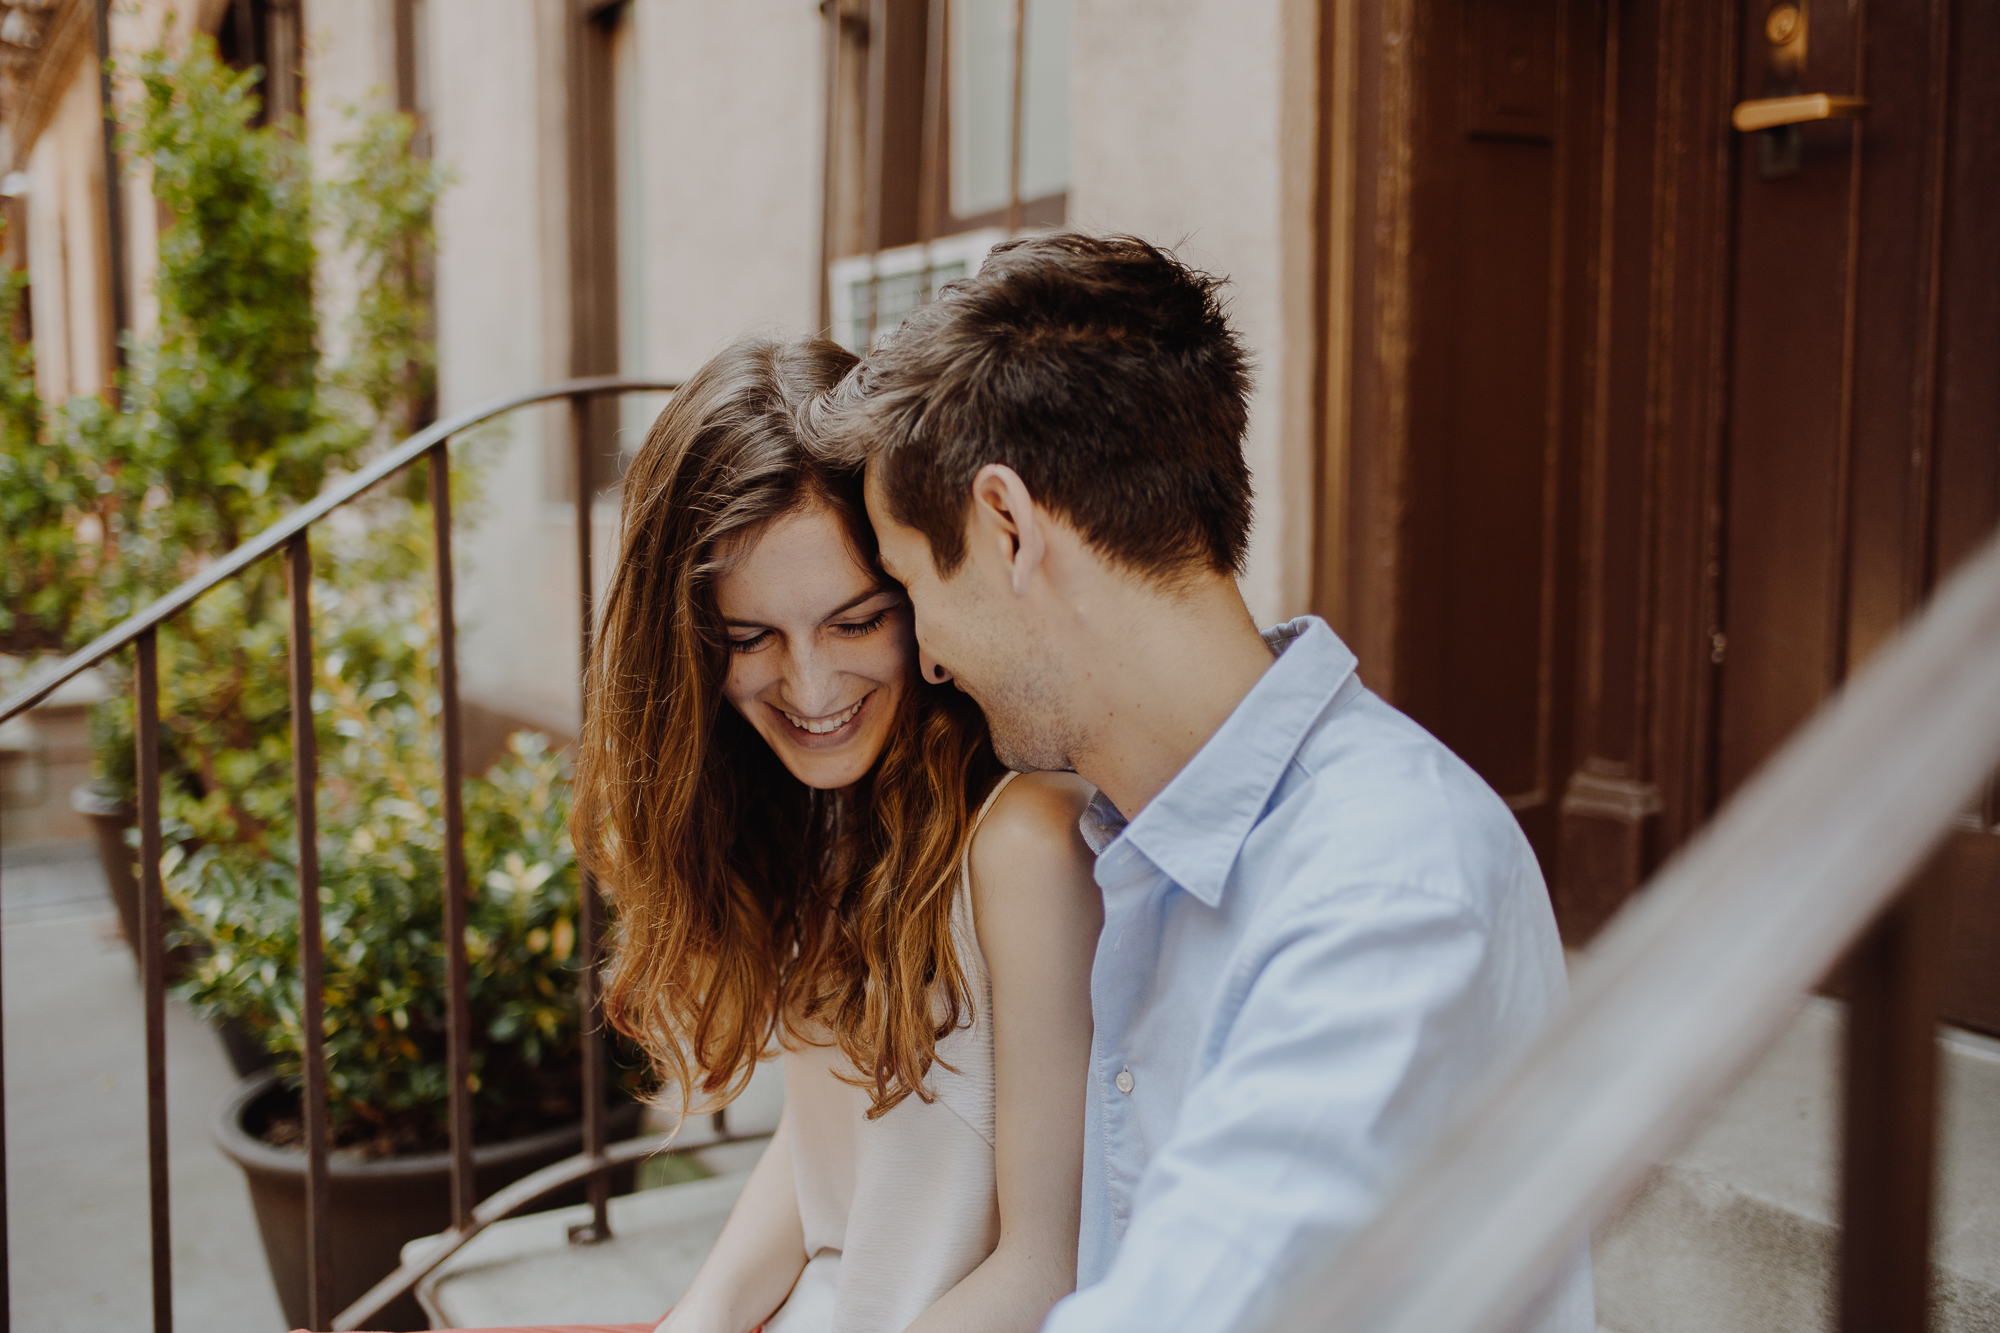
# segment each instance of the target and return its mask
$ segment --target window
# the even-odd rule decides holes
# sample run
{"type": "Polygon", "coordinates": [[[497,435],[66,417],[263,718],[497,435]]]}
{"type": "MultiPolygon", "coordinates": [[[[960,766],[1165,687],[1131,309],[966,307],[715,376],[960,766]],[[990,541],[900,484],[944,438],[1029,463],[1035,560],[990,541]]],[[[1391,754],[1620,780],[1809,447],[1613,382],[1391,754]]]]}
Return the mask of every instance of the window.
{"type": "Polygon", "coordinates": [[[1013,230],[1026,221],[1060,224],[1069,178],[1069,0],[949,0],[944,203],[945,230],[966,230],[985,225],[1009,225],[1008,211],[1018,203],[1021,216],[1010,223],[1013,230]],[[1022,57],[1018,110],[1015,104],[1017,51],[1022,57]],[[1021,157],[1014,161],[1017,126],[1021,157]]]}
{"type": "Polygon", "coordinates": [[[302,113],[300,27],[297,0],[230,0],[216,31],[218,54],[225,63],[236,69],[264,68],[264,80],[258,90],[260,106],[254,123],[261,125],[302,113]]]}
{"type": "Polygon", "coordinates": [[[828,95],[823,247],[826,263],[822,321],[835,338],[856,351],[868,345],[952,280],[974,271],[991,245],[1025,227],[1061,225],[1065,216],[1070,165],[1069,0],[828,0],[828,95]]]}

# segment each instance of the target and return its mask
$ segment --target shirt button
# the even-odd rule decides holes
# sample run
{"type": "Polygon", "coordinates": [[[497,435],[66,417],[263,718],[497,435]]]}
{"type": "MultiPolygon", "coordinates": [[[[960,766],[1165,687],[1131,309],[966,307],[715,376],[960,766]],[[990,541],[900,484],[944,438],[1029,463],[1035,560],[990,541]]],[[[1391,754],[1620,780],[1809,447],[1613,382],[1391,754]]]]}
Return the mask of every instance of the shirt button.
{"type": "Polygon", "coordinates": [[[1134,1086],[1134,1078],[1129,1068],[1123,1068],[1117,1075],[1115,1079],[1115,1085],[1122,1094],[1130,1094],[1134,1086]]]}

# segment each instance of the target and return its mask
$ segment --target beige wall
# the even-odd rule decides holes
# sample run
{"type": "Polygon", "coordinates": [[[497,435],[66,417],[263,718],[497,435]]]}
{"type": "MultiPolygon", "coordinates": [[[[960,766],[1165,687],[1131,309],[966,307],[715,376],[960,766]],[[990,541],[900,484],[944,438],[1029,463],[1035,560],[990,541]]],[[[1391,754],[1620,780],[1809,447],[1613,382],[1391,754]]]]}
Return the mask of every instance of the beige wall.
{"type": "MultiPolygon", "coordinates": [[[[627,371],[683,378],[730,338],[747,330],[789,335],[808,330],[816,306],[819,25],[812,6],[792,0],[742,0],[721,6],[694,0],[637,0],[630,15],[638,50],[643,254],[640,281],[620,291],[643,302],[643,361],[627,371]]],[[[560,0],[430,0],[436,156],[455,176],[439,212],[439,334],[441,409],[448,412],[567,376],[567,207],[560,0]]],[[[549,453],[567,442],[566,417],[558,410],[516,412],[487,445],[485,520],[465,545],[462,670],[467,696],[560,729],[573,729],[578,714],[573,510],[552,486],[549,453]]],[[[599,581],[614,551],[616,508],[600,503],[594,517],[599,581]]]]}
{"type": "MultiPolygon", "coordinates": [[[[455,177],[438,210],[438,315],[440,411],[448,414],[562,377],[566,353],[551,307],[567,272],[559,202],[565,198],[561,155],[560,0],[431,0],[429,6],[434,155],[455,177]]],[[[577,713],[573,570],[568,530],[546,497],[544,413],[516,412],[472,444],[485,464],[483,520],[460,546],[467,572],[460,597],[461,669],[465,694],[566,730],[577,713]]]]}
{"type": "Polygon", "coordinates": [[[1261,623],[1305,612],[1310,594],[1314,482],[1312,278],[1316,7],[1311,0],[1074,0],[1072,73],[1074,144],[1069,223],[1082,229],[1129,232],[1175,248],[1185,260],[1231,279],[1228,309],[1256,360],[1256,384],[1246,449],[1256,488],[1257,516],[1243,593],[1261,623]]]}
{"type": "Polygon", "coordinates": [[[821,26],[815,8],[802,0],[735,0],[723,6],[700,0],[637,0],[642,80],[643,142],[649,175],[646,185],[647,370],[685,377],[729,338],[747,330],[791,336],[808,331],[816,315],[817,293],[821,26]]]}
{"type": "MultiPolygon", "coordinates": [[[[302,6],[306,140],[317,178],[322,180],[340,169],[339,149],[356,134],[356,111],[363,115],[376,108],[394,105],[395,63],[393,0],[305,0],[302,6]]],[[[322,357],[330,364],[338,364],[346,352],[348,322],[357,292],[354,266],[340,251],[337,234],[330,226],[319,233],[315,299],[320,319],[322,357]]]]}

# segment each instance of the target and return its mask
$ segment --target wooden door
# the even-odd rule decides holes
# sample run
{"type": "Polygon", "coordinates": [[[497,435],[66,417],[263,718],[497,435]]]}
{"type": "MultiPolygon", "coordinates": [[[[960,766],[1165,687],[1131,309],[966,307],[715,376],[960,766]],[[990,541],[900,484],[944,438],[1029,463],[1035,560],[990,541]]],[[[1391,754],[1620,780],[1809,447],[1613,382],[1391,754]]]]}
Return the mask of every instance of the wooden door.
{"type": "MultiPolygon", "coordinates": [[[[1713,653],[1717,662],[1716,797],[1725,800],[1850,673],[1859,667],[2000,519],[2000,103],[1991,74],[2000,55],[2000,7],[1978,3],[1856,6],[1819,0],[1751,0],[1741,21],[1741,98],[1820,92],[1865,98],[1865,114],[1745,134],[1737,152],[1720,612],[1713,653]]],[[[2000,1031],[2000,817],[1990,793],[1965,815],[1936,871],[1950,883],[1957,926],[1947,1008],[1957,1020],[2000,1031]]]]}
{"type": "MultiPolygon", "coordinates": [[[[1324,18],[1350,45],[1327,44],[1329,144],[1353,144],[1348,248],[1330,292],[1329,460],[1315,601],[1360,653],[1364,678],[1464,755],[1514,806],[1543,864],[1567,941],[1584,943],[2000,521],[2000,86],[2000,6],[1969,0],[1864,5],[1808,0],[1786,15],[1770,0],[1325,0],[1324,18]],[[1803,91],[1867,98],[1866,115],[1752,136],[1731,128],[1737,102],[1803,91]]],[[[2000,812],[1991,796],[1966,816],[1939,866],[1957,907],[1949,1011],[1957,1021],[2000,1033],[2000,812]]]]}

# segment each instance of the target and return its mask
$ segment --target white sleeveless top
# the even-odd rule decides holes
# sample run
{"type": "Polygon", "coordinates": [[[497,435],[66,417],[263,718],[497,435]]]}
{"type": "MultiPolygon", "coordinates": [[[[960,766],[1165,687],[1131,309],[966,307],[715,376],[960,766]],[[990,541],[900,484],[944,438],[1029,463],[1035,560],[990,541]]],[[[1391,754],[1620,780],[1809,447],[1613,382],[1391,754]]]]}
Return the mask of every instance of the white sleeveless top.
{"type": "MultiPolygon", "coordinates": [[[[913,1093],[876,1121],[867,1120],[871,1093],[835,1078],[834,1069],[852,1072],[837,1047],[811,1046],[783,1053],[786,1106],[807,1263],[788,1300],[764,1326],[766,1333],[899,1333],[992,1253],[999,1238],[994,1149],[995,1111],[990,981],[976,934],[971,898],[969,857],[962,863],[952,911],[953,942],[973,1003],[972,1023],[939,1040],[928,1082],[936,1100],[927,1104],[913,1093]]],[[[973,821],[976,829],[1014,773],[1004,774],[973,821]]]]}

